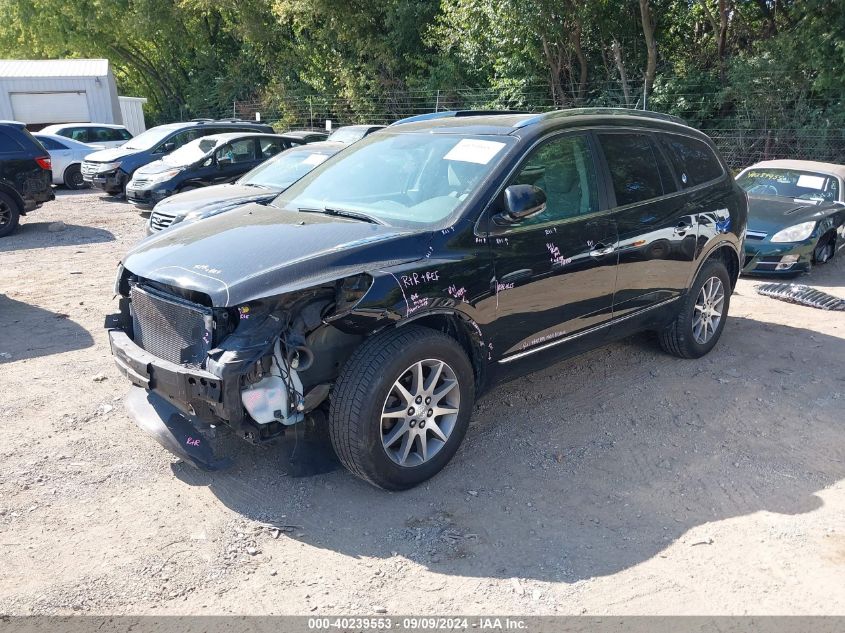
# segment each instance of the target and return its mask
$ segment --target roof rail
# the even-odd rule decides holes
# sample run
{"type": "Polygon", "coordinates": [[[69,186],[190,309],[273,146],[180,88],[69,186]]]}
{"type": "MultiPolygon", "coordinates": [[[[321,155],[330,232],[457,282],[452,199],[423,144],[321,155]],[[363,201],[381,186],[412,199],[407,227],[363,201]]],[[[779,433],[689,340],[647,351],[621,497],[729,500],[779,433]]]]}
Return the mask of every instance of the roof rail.
{"type": "Polygon", "coordinates": [[[685,125],[689,125],[682,118],[672,115],[650,111],[630,108],[591,107],[573,108],[542,113],[523,120],[516,123],[513,127],[520,128],[540,122],[560,118],[588,115],[623,116],[665,121],[685,125]]]}
{"type": "Polygon", "coordinates": [[[212,122],[215,120],[211,118],[195,118],[190,120],[190,122],[195,122],[199,123],[212,122]]]}
{"type": "Polygon", "coordinates": [[[443,118],[494,115],[521,114],[529,114],[525,111],[507,110],[454,110],[450,111],[438,111],[416,115],[400,119],[391,124],[391,126],[408,123],[438,119],[443,118]]]}

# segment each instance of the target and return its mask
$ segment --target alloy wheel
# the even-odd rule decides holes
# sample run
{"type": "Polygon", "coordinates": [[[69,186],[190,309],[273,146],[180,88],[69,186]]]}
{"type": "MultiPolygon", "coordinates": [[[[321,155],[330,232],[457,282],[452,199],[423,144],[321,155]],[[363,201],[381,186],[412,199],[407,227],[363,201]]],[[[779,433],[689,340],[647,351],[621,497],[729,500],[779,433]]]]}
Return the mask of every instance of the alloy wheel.
{"type": "Polygon", "coordinates": [[[427,359],[415,363],[404,371],[390,389],[382,409],[381,422],[382,444],[386,453],[394,463],[404,467],[418,466],[429,461],[445,446],[455,426],[460,408],[460,390],[455,372],[447,363],[434,359],[427,359]]]}
{"type": "Polygon", "coordinates": [[[12,211],[10,207],[4,202],[0,199],[0,227],[6,226],[8,224],[12,221],[12,211]]]}
{"type": "Polygon", "coordinates": [[[692,322],[693,335],[697,343],[704,345],[713,337],[721,322],[724,308],[725,296],[724,286],[718,277],[714,276],[706,280],[699,293],[695,303],[692,322]]]}

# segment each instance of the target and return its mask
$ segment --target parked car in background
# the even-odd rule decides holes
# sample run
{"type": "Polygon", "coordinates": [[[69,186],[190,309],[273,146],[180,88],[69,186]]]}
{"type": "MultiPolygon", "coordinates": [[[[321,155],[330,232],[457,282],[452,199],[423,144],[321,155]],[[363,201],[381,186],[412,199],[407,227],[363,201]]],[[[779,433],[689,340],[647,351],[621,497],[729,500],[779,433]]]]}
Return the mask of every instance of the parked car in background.
{"type": "Polygon", "coordinates": [[[744,273],[758,275],[793,275],[810,271],[813,265],[822,264],[830,260],[845,242],[845,165],[795,160],[772,160],[758,163],[742,171],[737,177],[737,182],[747,193],[749,204],[748,229],[745,242],[744,273]]]}
{"type": "Polygon", "coordinates": [[[98,145],[102,148],[112,148],[121,146],[134,137],[123,125],[92,123],[73,123],[71,124],[61,124],[49,125],[38,131],[42,134],[51,134],[65,137],[81,143],[98,145]]]}
{"type": "Polygon", "coordinates": [[[78,189],[89,186],[82,177],[81,166],[86,156],[104,148],[100,146],[84,144],[62,136],[51,134],[39,133],[33,135],[47,150],[51,159],[53,184],[65,186],[70,189],[78,189]]]}
{"type": "Polygon", "coordinates": [[[385,128],[385,125],[349,125],[340,127],[329,135],[327,140],[330,141],[350,144],[355,142],[378,130],[385,128]]]}
{"type": "Polygon", "coordinates": [[[328,133],[322,131],[308,130],[292,130],[285,132],[285,135],[292,137],[301,138],[305,143],[309,143],[325,141],[328,137],[328,133]]]}
{"type": "Polygon", "coordinates": [[[52,188],[51,159],[46,149],[28,131],[23,123],[12,121],[0,121],[0,238],[12,234],[18,225],[21,216],[35,209],[45,202],[54,199],[55,195],[52,188]]]}
{"type": "Polygon", "coordinates": [[[287,187],[346,146],[340,143],[320,142],[293,147],[262,163],[233,183],[212,186],[176,194],[156,204],[148,220],[147,229],[148,234],[165,229],[175,224],[191,222],[210,217],[248,203],[267,204],[287,187]]]}
{"type": "Polygon", "coordinates": [[[188,143],[199,138],[214,134],[243,132],[274,133],[272,127],[264,124],[234,120],[224,120],[218,121],[199,120],[190,122],[167,124],[148,129],[118,148],[102,150],[91,155],[83,162],[82,171],[84,180],[112,195],[123,194],[126,186],[136,169],[161,158],[188,143]]]}
{"type": "Polygon", "coordinates": [[[293,146],[302,144],[301,139],[278,135],[241,132],[210,135],[194,140],[160,159],[137,169],[126,187],[126,199],[143,208],[151,208],[157,203],[174,194],[212,185],[231,182],[262,162],[293,146]]]}
{"type": "Polygon", "coordinates": [[[135,386],[126,401],[132,418],[191,465],[214,469],[226,464],[210,436],[228,426],[232,435],[256,444],[271,442],[305,419],[328,433],[340,461],[356,476],[383,488],[404,490],[433,476],[451,460],[466,433],[476,398],[499,383],[640,330],[654,330],[666,353],[693,359],[712,351],[725,327],[731,295],[740,269],[742,239],[746,229],[746,198],[708,138],[673,117],[630,110],[575,109],[541,114],[466,117],[404,124],[354,143],[298,180],[268,205],[251,204],[141,241],[124,258],[115,279],[120,311],[106,319],[115,364],[135,386]]]}

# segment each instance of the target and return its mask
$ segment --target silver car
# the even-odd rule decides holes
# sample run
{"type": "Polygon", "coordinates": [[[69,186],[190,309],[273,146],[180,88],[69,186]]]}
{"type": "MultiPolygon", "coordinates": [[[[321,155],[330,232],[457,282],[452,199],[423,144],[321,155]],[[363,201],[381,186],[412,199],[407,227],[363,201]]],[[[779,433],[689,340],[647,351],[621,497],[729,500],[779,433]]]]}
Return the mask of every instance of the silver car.
{"type": "Polygon", "coordinates": [[[82,179],[81,164],[87,155],[104,148],[101,146],[82,143],[59,135],[51,134],[35,133],[35,138],[40,141],[50,155],[52,166],[52,174],[53,184],[64,185],[70,189],[78,189],[91,186],[82,179]]]}

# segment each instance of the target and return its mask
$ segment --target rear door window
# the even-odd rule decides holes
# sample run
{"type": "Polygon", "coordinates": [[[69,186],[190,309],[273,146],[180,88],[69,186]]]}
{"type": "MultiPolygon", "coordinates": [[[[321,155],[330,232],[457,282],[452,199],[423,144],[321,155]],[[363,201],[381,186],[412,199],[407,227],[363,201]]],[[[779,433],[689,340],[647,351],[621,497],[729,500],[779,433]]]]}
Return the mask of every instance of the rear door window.
{"type": "Polygon", "coordinates": [[[89,128],[79,127],[75,128],[64,129],[60,134],[79,142],[85,143],[94,142],[90,139],[94,138],[94,134],[90,134],[89,128]]]}
{"type": "Polygon", "coordinates": [[[276,139],[258,138],[259,148],[259,153],[258,158],[262,160],[269,158],[290,147],[291,143],[288,141],[280,139],[276,139]]]}
{"type": "Polygon", "coordinates": [[[664,159],[650,135],[635,133],[599,133],[597,136],[605,156],[610,174],[617,206],[621,206],[643,202],[672,192],[676,189],[664,159]],[[664,188],[664,178],[668,180],[664,188]],[[662,176],[661,171],[668,172],[662,176]],[[663,161],[663,169],[659,166],[663,161]]]}
{"type": "Polygon", "coordinates": [[[722,165],[708,144],[700,140],[676,134],[660,133],[661,137],[670,157],[674,162],[682,187],[687,188],[713,180],[723,175],[722,165]]]}

